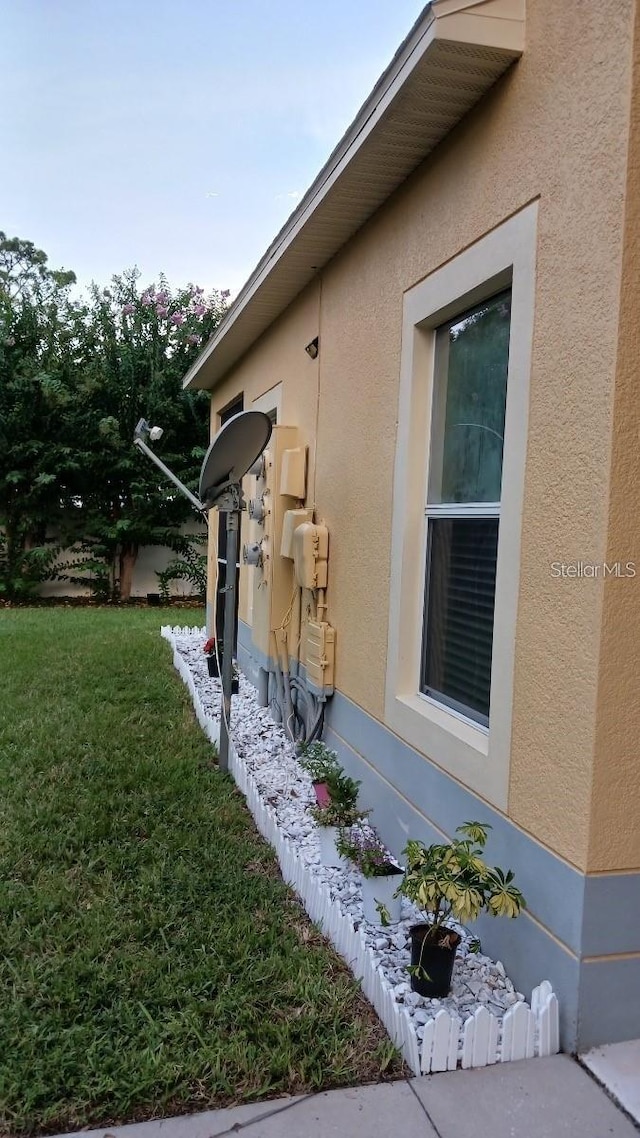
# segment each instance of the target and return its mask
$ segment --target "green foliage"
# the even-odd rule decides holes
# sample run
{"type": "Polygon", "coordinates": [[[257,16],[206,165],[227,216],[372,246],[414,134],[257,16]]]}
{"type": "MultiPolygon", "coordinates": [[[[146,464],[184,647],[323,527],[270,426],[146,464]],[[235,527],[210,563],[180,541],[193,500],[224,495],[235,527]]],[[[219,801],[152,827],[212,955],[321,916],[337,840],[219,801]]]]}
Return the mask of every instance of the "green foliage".
{"type": "Polygon", "coordinates": [[[319,826],[350,827],[366,816],[366,812],[358,810],[357,801],[360,782],[351,778],[344,773],[341,767],[336,770],[328,772],[324,777],[329,792],[330,802],[329,806],[313,806],[309,808],[310,814],[319,826]]]}
{"type": "Polygon", "coordinates": [[[115,594],[115,586],[112,577],[109,556],[109,547],[101,543],[96,539],[79,540],[69,551],[76,556],[57,565],[57,574],[59,579],[75,586],[88,587],[93,600],[103,603],[110,601],[115,594]]]}
{"type": "Polygon", "coordinates": [[[357,808],[357,800],[360,783],[346,775],[337,758],[337,754],[320,741],[306,744],[300,748],[299,763],[315,782],[321,782],[326,784],[331,804],[324,806],[315,805],[309,808],[309,812],[319,826],[350,827],[366,815],[357,808]]]}
{"type": "Polygon", "coordinates": [[[80,330],[78,307],[69,298],[69,289],[75,278],[73,274],[49,269],[46,256],[31,243],[8,238],[0,232],[0,456],[0,522],[5,544],[1,574],[3,595],[10,600],[24,595],[26,581],[30,587],[48,576],[50,566],[46,556],[32,551],[44,548],[48,525],[55,525],[62,515],[62,500],[78,463],[65,435],[71,402],[80,330]]]}
{"type": "Polygon", "coordinates": [[[398,868],[397,864],[372,826],[357,825],[353,827],[341,829],[336,843],[336,847],[339,853],[353,863],[362,875],[367,878],[385,876],[389,874],[389,870],[398,868]]]}
{"type": "Polygon", "coordinates": [[[199,596],[204,596],[206,592],[207,578],[207,554],[198,552],[198,547],[206,544],[207,538],[206,534],[191,536],[191,544],[162,571],[156,571],[159,583],[159,589],[162,602],[167,604],[170,599],[170,583],[175,580],[184,579],[194,586],[199,596]]]}
{"type": "Polygon", "coordinates": [[[81,476],[77,488],[83,536],[95,539],[108,550],[114,584],[121,597],[127,598],[133,566],[141,545],[167,545],[184,558],[188,551],[177,530],[193,514],[190,506],[169,482],[164,481],[154,466],[132,446],[133,432],[141,416],[164,427],[163,439],[156,447],[165,462],[189,488],[195,489],[208,438],[208,398],[205,392],[183,392],[181,380],[226,308],[222,294],[213,292],[207,299],[193,286],[173,292],[163,277],[158,286],[140,290],[138,271],[132,270],[114,277],[108,290],[92,286],[85,314],[84,357],[78,380],[79,405],[76,438],[81,444],[81,476]]]}
{"type": "Polygon", "coordinates": [[[27,548],[18,548],[9,544],[5,535],[0,530],[0,598],[7,600],[22,600],[33,596],[42,582],[58,578],[56,562],[60,547],[49,544],[27,548]]]}
{"type": "Polygon", "coordinates": [[[477,919],[483,910],[494,916],[516,917],[525,906],[525,899],[513,883],[513,873],[487,865],[482,856],[490,828],[473,821],[458,827],[456,833],[463,835],[448,843],[426,846],[415,839],[408,842],[405,850],[407,870],[399,891],[431,916],[431,929],[428,940],[440,944],[447,921],[452,918],[464,924],[477,919]]]}
{"type": "Polygon", "coordinates": [[[303,744],[300,748],[298,759],[300,765],[310,776],[313,782],[326,782],[329,777],[342,771],[336,752],[331,750],[321,741],[303,744]]]}
{"type": "Polygon", "coordinates": [[[309,813],[318,826],[325,827],[335,827],[340,828],[354,825],[366,815],[356,807],[346,808],[331,801],[328,806],[324,807],[316,805],[309,807],[309,813]]]}
{"type": "Polygon", "coordinates": [[[194,489],[208,441],[208,398],[205,392],[184,392],[181,380],[225,311],[227,294],[216,291],[207,296],[193,285],[172,291],[164,278],[142,291],[137,269],[115,276],[107,289],[93,285],[83,300],[70,298],[73,273],[49,269],[46,254],[28,242],[0,234],[0,525],[6,536],[9,564],[18,563],[22,551],[43,544],[48,530],[57,529],[68,547],[78,542],[70,571],[77,581],[108,590],[109,599],[127,598],[140,545],[166,545],[185,558],[178,530],[192,513],[186,501],[132,445],[134,428],[142,416],[165,428],[158,452],[183,481],[194,489]],[[96,573],[95,563],[83,569],[81,555],[88,542],[105,567],[96,573]]]}

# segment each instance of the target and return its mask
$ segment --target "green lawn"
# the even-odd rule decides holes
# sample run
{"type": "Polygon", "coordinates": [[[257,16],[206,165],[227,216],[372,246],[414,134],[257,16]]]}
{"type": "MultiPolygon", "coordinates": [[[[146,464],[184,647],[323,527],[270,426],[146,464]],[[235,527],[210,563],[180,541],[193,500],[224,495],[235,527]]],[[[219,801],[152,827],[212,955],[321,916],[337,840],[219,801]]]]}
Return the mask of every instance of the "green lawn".
{"type": "Polygon", "coordinates": [[[0,610],[0,1134],[50,1133],[199,1110],[264,1097],[355,1083],[400,1073],[401,1066],[381,1026],[341,962],[318,934],[280,877],[274,854],[258,835],[231,778],[219,774],[158,631],[161,623],[202,624],[202,612],[187,610],[37,608],[0,610]]]}

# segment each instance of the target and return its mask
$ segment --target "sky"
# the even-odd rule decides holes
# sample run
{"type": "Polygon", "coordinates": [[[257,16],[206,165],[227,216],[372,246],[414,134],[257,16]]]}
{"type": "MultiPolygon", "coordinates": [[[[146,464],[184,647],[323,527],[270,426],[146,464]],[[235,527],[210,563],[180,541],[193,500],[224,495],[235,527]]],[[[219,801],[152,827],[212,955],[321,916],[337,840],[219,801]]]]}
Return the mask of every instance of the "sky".
{"type": "Polygon", "coordinates": [[[194,283],[237,292],[320,169],[425,5],[423,0],[147,0],[0,0],[0,97],[4,108],[1,148],[0,229],[44,248],[52,267],[74,269],[82,286],[94,280],[104,286],[113,274],[137,264],[146,283],[164,271],[173,287],[194,283]]]}

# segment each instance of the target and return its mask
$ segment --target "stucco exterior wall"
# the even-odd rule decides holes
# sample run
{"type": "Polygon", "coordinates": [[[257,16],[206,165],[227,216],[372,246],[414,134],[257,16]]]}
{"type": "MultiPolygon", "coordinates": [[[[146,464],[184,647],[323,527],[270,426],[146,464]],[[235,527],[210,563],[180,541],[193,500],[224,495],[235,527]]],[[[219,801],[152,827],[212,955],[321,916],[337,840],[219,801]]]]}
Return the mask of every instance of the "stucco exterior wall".
{"type": "Polygon", "coordinates": [[[613,849],[601,840],[608,824],[605,807],[592,808],[592,792],[602,786],[606,767],[633,761],[624,730],[597,727],[596,717],[613,671],[618,617],[610,600],[616,583],[553,578],[552,562],[602,562],[610,549],[618,558],[627,476],[623,421],[631,383],[617,338],[623,239],[633,0],[536,1],[527,5],[527,47],[523,58],[323,271],[321,294],[314,285],[292,305],[214,393],[214,414],[242,389],[246,403],[274,383],[284,382],[283,422],[297,422],[313,449],[317,409],[317,469],[310,482],[310,498],[330,530],[329,620],[337,629],[336,686],[377,721],[383,721],[391,550],[390,541],[403,293],[534,199],[539,201],[536,297],[523,526],[508,815],[516,825],[576,867],[609,867],[626,853],[625,839],[613,849]],[[304,354],[304,345],[319,333],[321,355],[314,366],[304,354]],[[620,393],[613,423],[613,389],[617,365],[620,393]],[[611,465],[612,424],[620,452],[611,465]],[[614,512],[607,531],[610,475],[614,512]],[[601,616],[607,636],[600,654],[601,616]],[[593,769],[594,747],[603,759],[593,769]]]}
{"type": "MultiPolygon", "coordinates": [[[[312,360],[303,348],[319,334],[319,301],[321,285],[319,280],[307,287],[290,307],[282,319],[266,332],[223,383],[212,393],[211,410],[211,434],[219,430],[220,414],[240,392],[244,394],[244,410],[250,410],[253,402],[282,383],[280,422],[285,425],[296,425],[300,432],[300,444],[309,447],[307,501],[313,501],[315,478],[315,454],[318,399],[319,359],[312,360]]],[[[212,602],[218,526],[217,511],[212,511],[209,535],[209,553],[208,602],[212,602]]],[[[241,570],[239,612],[240,620],[249,620],[249,600],[252,578],[250,571],[241,570]]],[[[247,542],[249,534],[249,522],[245,513],[242,522],[240,543],[247,542]]],[[[249,494],[250,482],[249,478],[245,482],[245,496],[249,494]]]]}
{"type": "Polygon", "coordinates": [[[640,765],[638,761],[638,740],[640,736],[640,597],[640,406],[638,376],[640,349],[640,17],[636,11],[630,133],[623,246],[621,300],[615,395],[613,414],[608,528],[606,538],[606,559],[609,564],[634,563],[636,577],[608,577],[604,586],[594,767],[593,772],[591,829],[588,868],[592,871],[640,869],[640,765]]]}

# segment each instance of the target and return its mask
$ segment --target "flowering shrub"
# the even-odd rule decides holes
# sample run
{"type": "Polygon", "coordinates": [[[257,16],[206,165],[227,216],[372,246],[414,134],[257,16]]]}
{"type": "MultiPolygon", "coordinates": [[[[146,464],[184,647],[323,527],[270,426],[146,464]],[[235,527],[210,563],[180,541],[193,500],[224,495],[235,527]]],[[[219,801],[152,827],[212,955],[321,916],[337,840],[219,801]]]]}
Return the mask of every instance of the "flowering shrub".
{"type": "Polygon", "coordinates": [[[317,805],[309,807],[309,813],[318,826],[340,828],[353,826],[366,816],[355,807],[346,807],[331,801],[328,806],[321,806],[317,805]]]}
{"type": "Polygon", "coordinates": [[[336,772],[325,775],[325,779],[330,795],[330,803],[326,806],[311,806],[309,812],[319,826],[349,827],[354,825],[367,815],[357,808],[357,800],[360,783],[344,774],[339,766],[336,772]]]}
{"type": "Polygon", "coordinates": [[[298,760],[300,765],[309,775],[313,782],[324,782],[331,776],[342,772],[342,768],[339,764],[336,752],[329,749],[324,743],[318,741],[306,744],[301,749],[298,760]]]}
{"type": "Polygon", "coordinates": [[[373,828],[369,827],[356,826],[349,830],[343,829],[336,844],[340,854],[350,860],[365,877],[387,876],[392,869],[398,869],[397,864],[373,828]]]}

